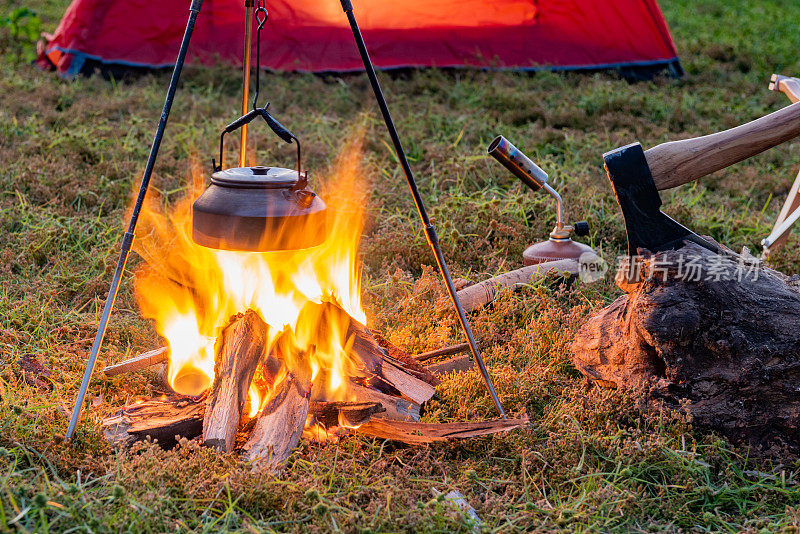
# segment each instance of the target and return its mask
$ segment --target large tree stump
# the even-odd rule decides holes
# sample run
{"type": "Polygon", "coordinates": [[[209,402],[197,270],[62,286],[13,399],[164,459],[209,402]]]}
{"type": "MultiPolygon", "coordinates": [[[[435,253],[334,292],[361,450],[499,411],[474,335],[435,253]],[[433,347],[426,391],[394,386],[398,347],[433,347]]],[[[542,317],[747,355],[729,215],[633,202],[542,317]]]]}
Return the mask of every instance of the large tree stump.
{"type": "Polygon", "coordinates": [[[678,250],[656,253],[642,262],[642,282],[626,288],[629,292],[591,318],[577,334],[572,346],[574,364],[584,375],[603,386],[633,388],[643,388],[649,399],[660,399],[673,408],[686,407],[697,425],[720,432],[735,443],[751,447],[754,453],[767,456],[800,453],[800,294],[795,280],[770,269],[755,266],[753,257],[719,256],[692,243],[678,250]]]}

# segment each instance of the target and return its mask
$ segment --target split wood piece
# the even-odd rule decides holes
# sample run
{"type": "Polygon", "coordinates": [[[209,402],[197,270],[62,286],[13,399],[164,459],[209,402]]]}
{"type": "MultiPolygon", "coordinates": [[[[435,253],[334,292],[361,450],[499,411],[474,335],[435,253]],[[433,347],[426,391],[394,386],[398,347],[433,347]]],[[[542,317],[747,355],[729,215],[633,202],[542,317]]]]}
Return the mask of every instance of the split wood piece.
{"type": "Polygon", "coordinates": [[[125,407],[116,414],[104,420],[100,429],[111,446],[129,446],[136,442],[149,438],[159,443],[164,448],[173,447],[177,442],[176,436],[192,439],[202,434],[205,407],[205,397],[174,396],[160,399],[151,399],[125,407]]]}
{"type": "Polygon", "coordinates": [[[269,401],[259,415],[253,431],[243,448],[243,458],[260,470],[273,471],[281,467],[289,457],[292,451],[299,443],[309,411],[310,387],[304,388],[298,379],[289,374],[278,387],[280,388],[274,397],[269,401]]]}
{"type": "Polygon", "coordinates": [[[385,380],[400,392],[402,396],[419,405],[423,404],[432,398],[436,391],[435,387],[409,374],[403,369],[397,367],[388,361],[384,361],[381,370],[381,377],[385,380]]]}
{"type": "Polygon", "coordinates": [[[373,418],[368,422],[358,427],[355,431],[369,436],[403,442],[412,445],[418,445],[454,439],[463,439],[498,433],[526,426],[530,420],[526,417],[518,419],[501,419],[482,422],[447,423],[428,423],[393,421],[380,418],[373,418]]]}
{"type": "Polygon", "coordinates": [[[393,344],[376,331],[371,330],[371,335],[386,352],[385,360],[403,369],[407,373],[435,387],[441,382],[416,359],[398,347],[393,344]]]}
{"type": "Polygon", "coordinates": [[[693,244],[688,244],[679,250],[660,252],[641,262],[643,281],[591,318],[578,332],[571,346],[573,363],[588,378],[602,386],[625,388],[640,392],[657,406],[664,405],[691,413],[693,424],[717,431],[735,443],[751,447],[751,454],[762,456],[800,455],[800,325],[800,291],[797,280],[761,266],[744,256],[731,260],[693,244]]]}
{"type": "Polygon", "coordinates": [[[363,424],[370,420],[372,415],[385,412],[387,410],[378,402],[356,402],[334,401],[314,401],[310,403],[309,414],[313,415],[316,422],[327,428],[343,425],[350,427],[355,427],[363,424]]]}
{"type": "Polygon", "coordinates": [[[168,347],[162,347],[160,348],[145,352],[134,357],[106,367],[101,371],[108,376],[113,376],[145,369],[168,361],[168,347]]]}
{"type": "Polygon", "coordinates": [[[565,273],[569,275],[577,275],[579,271],[579,262],[572,259],[567,259],[540,263],[528,266],[496,276],[458,291],[457,295],[465,311],[471,312],[493,301],[501,289],[506,288],[514,289],[544,278],[551,273],[565,273]]]}
{"type": "MultiPolygon", "coordinates": [[[[435,393],[435,387],[428,382],[414,375],[410,366],[406,367],[399,349],[395,347],[394,357],[385,349],[381,346],[370,330],[353,319],[350,320],[347,336],[353,338],[352,350],[363,362],[367,371],[373,375],[372,385],[381,389],[382,392],[388,395],[398,394],[417,404],[422,404],[431,398],[435,393]]],[[[423,370],[418,372],[426,377],[430,375],[423,370]]]]}
{"type": "Polygon", "coordinates": [[[248,399],[249,387],[259,362],[266,354],[266,339],[268,327],[255,311],[249,310],[245,313],[237,315],[227,327],[223,330],[215,359],[215,378],[208,397],[203,427],[203,444],[214,447],[224,452],[230,452],[233,447],[243,407],[248,399]]]}
{"type": "Polygon", "coordinates": [[[470,345],[467,343],[462,343],[460,344],[454,345],[418,354],[415,358],[420,362],[422,362],[439,357],[448,356],[470,351],[470,345]]]}
{"type": "Polygon", "coordinates": [[[420,417],[420,405],[402,398],[388,395],[373,389],[356,384],[352,382],[348,384],[348,396],[351,401],[356,402],[380,403],[386,411],[383,416],[387,419],[405,421],[418,421],[420,417]]]}
{"type": "Polygon", "coordinates": [[[429,365],[426,368],[433,373],[439,376],[445,375],[449,373],[459,373],[468,371],[474,368],[474,363],[470,355],[462,355],[429,365]]]}

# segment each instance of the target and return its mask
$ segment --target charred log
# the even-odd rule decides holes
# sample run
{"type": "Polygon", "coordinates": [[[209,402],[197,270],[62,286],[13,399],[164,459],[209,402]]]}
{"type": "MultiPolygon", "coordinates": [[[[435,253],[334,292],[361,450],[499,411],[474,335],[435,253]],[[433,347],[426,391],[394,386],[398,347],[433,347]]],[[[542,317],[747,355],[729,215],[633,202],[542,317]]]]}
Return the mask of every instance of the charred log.
{"type": "Polygon", "coordinates": [[[407,421],[418,421],[420,417],[420,405],[402,398],[388,395],[368,387],[362,386],[351,382],[348,386],[348,397],[351,401],[356,402],[379,403],[386,411],[383,417],[394,420],[407,421]]]}
{"type": "Polygon", "coordinates": [[[315,422],[327,428],[342,425],[353,427],[361,425],[369,421],[373,415],[387,411],[379,402],[314,401],[310,403],[309,414],[313,416],[315,422]]]}
{"type": "Polygon", "coordinates": [[[202,434],[205,398],[199,397],[174,396],[166,398],[151,399],[122,408],[117,414],[104,420],[101,429],[105,437],[112,446],[129,446],[136,442],[149,438],[158,442],[164,449],[176,445],[178,437],[192,439],[202,434]]]}

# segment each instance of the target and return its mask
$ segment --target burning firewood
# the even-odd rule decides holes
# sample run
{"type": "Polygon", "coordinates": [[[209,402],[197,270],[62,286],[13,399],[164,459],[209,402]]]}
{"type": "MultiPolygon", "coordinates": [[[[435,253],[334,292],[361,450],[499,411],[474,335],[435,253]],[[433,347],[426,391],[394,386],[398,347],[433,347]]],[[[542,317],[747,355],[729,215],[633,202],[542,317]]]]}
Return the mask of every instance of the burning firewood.
{"type": "Polygon", "coordinates": [[[246,461],[253,462],[258,469],[273,470],[281,466],[298,444],[304,428],[309,409],[310,388],[305,388],[300,384],[300,380],[290,373],[278,387],[276,394],[261,411],[252,434],[243,448],[243,457],[246,461]]]}
{"type": "MultiPolygon", "coordinates": [[[[353,342],[350,351],[360,359],[366,372],[371,375],[368,383],[376,389],[389,396],[402,396],[417,404],[423,404],[435,394],[435,386],[437,379],[409,356],[383,339],[383,343],[392,350],[391,354],[379,341],[371,330],[348,316],[344,310],[331,303],[324,303],[324,313],[341,321],[343,316],[348,325],[346,337],[353,342]]],[[[329,332],[321,332],[323,336],[329,335],[329,332]]]]}
{"type": "Polygon", "coordinates": [[[249,387],[259,362],[266,354],[266,337],[268,327],[254,311],[250,310],[237,316],[223,331],[215,360],[215,378],[208,397],[203,426],[203,443],[229,453],[232,450],[243,407],[247,399],[249,387]]]}
{"type": "Polygon", "coordinates": [[[395,421],[379,418],[374,418],[357,428],[356,432],[370,436],[402,442],[413,445],[418,445],[453,439],[464,439],[507,431],[528,425],[528,417],[517,419],[501,419],[482,422],[446,423],[427,423],[395,421]]]}
{"type": "Polygon", "coordinates": [[[135,442],[148,438],[158,441],[161,446],[167,448],[175,445],[177,436],[193,439],[201,434],[205,409],[205,397],[174,396],[147,400],[125,407],[116,414],[103,422],[101,429],[105,437],[112,446],[129,446],[135,442]]]}

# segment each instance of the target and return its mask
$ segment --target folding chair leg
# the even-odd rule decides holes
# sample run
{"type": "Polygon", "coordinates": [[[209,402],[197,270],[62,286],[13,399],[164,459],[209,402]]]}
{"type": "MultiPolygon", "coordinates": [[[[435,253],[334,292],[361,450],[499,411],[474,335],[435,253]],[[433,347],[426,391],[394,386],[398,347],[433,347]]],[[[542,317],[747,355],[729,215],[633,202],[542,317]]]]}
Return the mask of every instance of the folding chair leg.
{"type": "Polygon", "coordinates": [[[788,238],[791,225],[788,226],[781,231],[781,227],[786,220],[800,207],[800,173],[798,173],[785,202],[769,236],[762,241],[765,256],[781,248],[788,238]]]}

